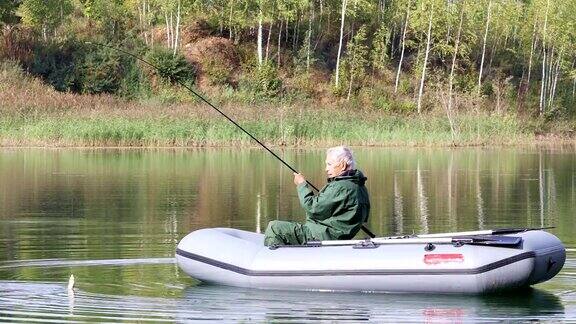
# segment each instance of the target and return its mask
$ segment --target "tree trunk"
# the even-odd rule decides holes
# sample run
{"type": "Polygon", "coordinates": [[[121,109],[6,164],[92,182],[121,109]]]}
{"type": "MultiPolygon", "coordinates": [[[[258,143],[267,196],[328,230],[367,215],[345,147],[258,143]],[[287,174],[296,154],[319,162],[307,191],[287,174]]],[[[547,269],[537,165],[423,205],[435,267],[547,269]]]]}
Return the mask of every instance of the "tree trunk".
{"type": "Polygon", "coordinates": [[[171,41],[170,34],[170,28],[168,16],[168,12],[166,11],[164,12],[165,16],[166,30],[167,43],[167,47],[170,48],[171,48],[171,44],[170,39],[171,41]]]}
{"type": "MultiPolygon", "coordinates": [[[[572,101],[574,101],[574,96],[576,93],[576,72],[574,75],[574,81],[572,81],[572,101]]],[[[574,68],[576,65],[576,61],[575,59],[573,63],[572,61],[572,72],[573,70],[574,72],[574,68]]]]}
{"type": "Polygon", "coordinates": [[[544,41],[543,42],[543,50],[542,67],[541,88],[540,98],[539,107],[539,114],[542,115],[544,111],[545,99],[545,93],[546,73],[546,49],[544,41]]]}
{"type": "Polygon", "coordinates": [[[496,47],[498,43],[498,39],[495,39],[492,46],[490,53],[490,58],[485,74],[489,75],[491,71],[492,63],[495,56],[496,51],[496,47]]]}
{"type": "Polygon", "coordinates": [[[146,0],[142,1],[142,6],[139,5],[138,8],[140,21],[140,25],[142,29],[143,33],[144,39],[146,46],[150,45],[148,34],[148,29],[146,9],[146,0]]]}
{"type": "Polygon", "coordinates": [[[573,87],[572,94],[573,100],[574,100],[576,93],[576,77],[574,77],[573,83],[573,87]]]}
{"type": "Polygon", "coordinates": [[[148,33],[148,32],[150,28],[150,17],[149,19],[150,11],[150,1],[146,2],[146,14],[145,16],[146,28],[150,42],[150,46],[153,46],[154,44],[154,37],[153,33],[148,33]]]}
{"type": "Polygon", "coordinates": [[[460,39],[464,13],[464,6],[462,3],[462,6],[460,16],[460,20],[456,38],[455,43],[454,53],[453,56],[449,79],[449,86],[448,107],[448,113],[450,113],[451,115],[452,109],[452,100],[453,82],[457,56],[460,39]]]}
{"type": "Polygon", "coordinates": [[[548,107],[550,107],[550,98],[552,90],[553,72],[554,61],[556,52],[555,51],[556,49],[554,45],[553,45],[550,56],[548,59],[548,68],[546,86],[546,90],[547,102],[548,107]]]}
{"type": "Polygon", "coordinates": [[[295,51],[296,47],[296,46],[298,43],[299,37],[300,19],[300,15],[298,12],[296,23],[296,27],[294,31],[293,36],[292,50],[295,51]]]}
{"type": "MultiPolygon", "coordinates": [[[[143,18],[143,13],[141,5],[140,7],[140,3],[139,1],[137,8],[138,12],[139,24],[143,31],[144,31],[143,25],[144,27],[143,18]]],[[[146,40],[145,38],[145,42],[146,44],[146,40]]],[[[142,4],[144,4],[143,2],[142,4]]]]}
{"type": "Polygon", "coordinates": [[[229,39],[232,40],[233,38],[233,25],[232,27],[233,10],[234,0],[231,0],[230,5],[229,23],[229,39]]]}
{"type": "Polygon", "coordinates": [[[417,106],[417,110],[420,115],[421,112],[421,105],[425,78],[427,63],[429,56],[431,37],[432,24],[433,10],[434,8],[432,7],[430,12],[428,29],[427,42],[424,62],[420,84],[418,99],[417,106]]]}
{"type": "Polygon", "coordinates": [[[544,112],[544,104],[545,104],[544,100],[545,94],[544,95],[545,90],[546,64],[545,66],[546,60],[546,32],[548,16],[549,0],[547,2],[547,4],[545,14],[545,19],[543,31],[542,47],[543,47],[542,70],[541,92],[540,97],[539,109],[539,113],[541,116],[544,112]]]}
{"type": "Polygon", "coordinates": [[[170,21],[169,19],[170,24],[170,28],[171,44],[171,48],[175,47],[174,46],[174,28],[173,17],[173,13],[174,12],[170,11],[170,21]]]}
{"type": "MultiPolygon", "coordinates": [[[[392,37],[391,35],[390,57],[389,55],[391,61],[394,57],[395,47],[395,40],[396,36],[395,33],[392,37]]],[[[394,23],[391,30],[391,33],[393,33],[393,30],[394,32],[396,27],[394,23]]]]}
{"type": "Polygon", "coordinates": [[[258,64],[259,68],[262,65],[263,61],[263,56],[262,39],[263,35],[262,34],[262,12],[260,9],[259,16],[258,25],[257,44],[257,56],[258,64]]]}
{"type": "Polygon", "coordinates": [[[307,46],[306,63],[306,69],[307,73],[309,72],[310,64],[311,41],[312,31],[312,22],[314,18],[314,7],[313,2],[310,2],[310,17],[308,27],[308,42],[307,46]]]}
{"type": "Polygon", "coordinates": [[[536,22],[534,23],[533,32],[533,38],[532,38],[530,54],[529,58],[528,73],[527,78],[525,94],[529,89],[529,87],[531,75],[531,71],[533,54],[535,49],[537,37],[536,39],[536,22]]]}
{"type": "Polygon", "coordinates": [[[345,14],[348,0],[342,0],[341,17],[340,37],[337,57],[335,81],[335,86],[338,87],[339,85],[339,77],[340,61],[342,49],[344,32],[345,14]]]}
{"type": "Polygon", "coordinates": [[[552,87],[549,102],[549,107],[552,107],[555,96],[558,78],[558,77],[560,73],[560,64],[561,64],[563,48],[561,48],[558,56],[554,74],[554,79],[552,83],[552,87]]]}
{"type": "Polygon", "coordinates": [[[179,32],[180,28],[181,8],[181,4],[180,0],[179,0],[177,6],[177,13],[175,31],[174,50],[173,54],[176,55],[179,43],[179,37],[180,33],[179,32]]]}
{"type": "Polygon", "coordinates": [[[479,74],[478,83],[478,94],[482,93],[481,92],[481,83],[483,70],[486,48],[487,37],[489,28],[491,11],[491,7],[492,1],[490,0],[488,5],[487,12],[487,17],[485,31],[483,41],[483,47],[481,61],[479,74]]]}
{"type": "Polygon", "coordinates": [[[273,23],[270,23],[269,26],[267,39],[265,55],[265,61],[267,62],[269,58],[269,53],[270,41],[273,28],[273,23]]]}
{"type": "Polygon", "coordinates": [[[279,68],[281,65],[281,39],[282,33],[283,21],[284,20],[280,19],[280,23],[279,30],[277,46],[278,46],[277,51],[277,64],[279,68]]]}
{"type": "Polygon", "coordinates": [[[407,6],[407,9],[405,19],[405,23],[404,30],[402,36],[401,43],[402,41],[401,53],[397,71],[395,83],[394,93],[397,93],[398,86],[402,63],[403,61],[405,46],[405,42],[406,34],[409,22],[409,19],[410,1],[407,6]]]}
{"type": "Polygon", "coordinates": [[[285,47],[288,48],[289,31],[289,23],[288,19],[286,19],[285,32],[285,47]]]}

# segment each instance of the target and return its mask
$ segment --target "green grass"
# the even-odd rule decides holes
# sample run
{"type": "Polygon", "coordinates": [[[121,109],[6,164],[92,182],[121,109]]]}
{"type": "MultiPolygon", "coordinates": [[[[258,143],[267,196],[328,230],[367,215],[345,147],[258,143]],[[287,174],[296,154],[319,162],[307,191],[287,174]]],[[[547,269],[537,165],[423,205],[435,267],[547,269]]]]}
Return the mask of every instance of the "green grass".
{"type": "MultiPolygon", "coordinates": [[[[332,114],[324,111],[281,118],[270,118],[239,120],[240,124],[257,138],[272,145],[333,145],[343,143],[350,145],[401,146],[431,146],[505,144],[518,144],[532,141],[534,137],[533,132],[519,123],[516,117],[463,115],[457,119],[458,131],[453,139],[448,121],[442,116],[428,115],[407,117],[390,115],[391,116],[365,115],[356,117],[345,114],[332,114]]],[[[257,144],[224,118],[217,116],[207,118],[195,117],[176,118],[172,117],[130,117],[114,116],[110,117],[50,116],[5,117],[0,120],[0,138],[2,145],[27,146],[33,145],[48,146],[228,146],[235,145],[250,146],[257,144]]]]}

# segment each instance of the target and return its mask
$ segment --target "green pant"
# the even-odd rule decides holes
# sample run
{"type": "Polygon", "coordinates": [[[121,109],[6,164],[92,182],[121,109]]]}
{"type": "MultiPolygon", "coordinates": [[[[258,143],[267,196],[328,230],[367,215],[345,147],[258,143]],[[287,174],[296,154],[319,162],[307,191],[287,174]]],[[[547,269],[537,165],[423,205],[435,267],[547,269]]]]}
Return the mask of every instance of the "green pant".
{"type": "Polygon", "coordinates": [[[295,222],[274,220],[269,223],[265,232],[265,238],[264,243],[266,246],[277,245],[301,245],[311,238],[310,231],[305,225],[295,222]]]}

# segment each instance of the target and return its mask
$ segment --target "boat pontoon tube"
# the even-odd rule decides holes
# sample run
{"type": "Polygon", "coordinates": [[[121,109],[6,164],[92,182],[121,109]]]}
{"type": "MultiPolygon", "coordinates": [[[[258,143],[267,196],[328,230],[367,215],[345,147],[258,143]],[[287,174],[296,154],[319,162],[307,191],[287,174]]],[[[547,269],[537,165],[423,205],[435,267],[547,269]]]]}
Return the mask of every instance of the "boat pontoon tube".
{"type": "Polygon", "coordinates": [[[524,287],[551,279],[560,271],[564,264],[566,256],[564,247],[558,238],[548,232],[536,230],[507,235],[521,238],[515,246],[497,246],[468,244],[426,243],[418,241],[404,244],[400,242],[393,244],[366,244],[327,246],[307,246],[271,248],[264,246],[262,234],[227,228],[211,228],[194,231],[183,238],[177,247],[176,256],[179,267],[189,275],[204,282],[234,286],[271,289],[351,291],[462,293],[477,294],[524,287]]]}

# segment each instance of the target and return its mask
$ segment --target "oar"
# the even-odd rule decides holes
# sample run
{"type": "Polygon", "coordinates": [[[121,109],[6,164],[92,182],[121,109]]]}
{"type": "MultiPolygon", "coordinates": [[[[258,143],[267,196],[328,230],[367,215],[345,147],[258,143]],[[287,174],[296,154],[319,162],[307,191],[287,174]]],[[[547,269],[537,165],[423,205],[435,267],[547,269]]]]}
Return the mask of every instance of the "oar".
{"type": "Polygon", "coordinates": [[[360,246],[373,245],[387,245],[410,244],[446,244],[461,245],[465,244],[493,246],[512,247],[518,246],[522,241],[522,237],[500,236],[492,235],[494,236],[468,236],[448,237],[426,238],[417,237],[401,238],[397,237],[393,238],[376,238],[364,240],[337,240],[315,241],[310,241],[305,244],[307,246],[339,246],[356,245],[360,246]]]}
{"type": "Polygon", "coordinates": [[[555,227],[542,227],[540,228],[508,228],[488,230],[470,231],[457,232],[439,233],[429,234],[407,235],[400,235],[384,237],[373,238],[372,241],[377,240],[381,241],[384,240],[397,240],[416,239],[420,238],[424,239],[439,238],[446,238],[472,236],[501,235],[512,234],[530,231],[539,230],[544,230],[553,228],[555,227]]]}
{"type": "Polygon", "coordinates": [[[448,237],[460,236],[483,235],[499,235],[512,234],[530,231],[538,230],[542,230],[554,228],[555,227],[542,227],[540,228],[508,228],[488,230],[474,231],[457,232],[447,233],[425,234],[417,235],[414,237],[423,238],[429,238],[448,237]]]}

